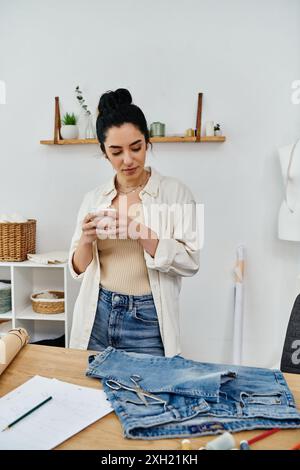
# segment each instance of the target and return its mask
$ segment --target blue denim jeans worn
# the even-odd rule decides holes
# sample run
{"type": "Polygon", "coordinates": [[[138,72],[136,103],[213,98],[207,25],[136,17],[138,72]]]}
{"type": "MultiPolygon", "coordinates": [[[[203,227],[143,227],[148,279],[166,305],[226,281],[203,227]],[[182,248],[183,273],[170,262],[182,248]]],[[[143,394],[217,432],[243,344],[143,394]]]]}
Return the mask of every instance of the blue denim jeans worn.
{"type": "Polygon", "coordinates": [[[104,390],[122,424],[125,437],[137,439],[152,439],[217,434],[225,431],[234,432],[259,428],[300,428],[300,414],[297,410],[294,399],[281,371],[261,368],[198,362],[186,359],[181,356],[165,357],[121,351],[109,346],[102,352],[89,358],[88,376],[101,379],[104,390]]]}
{"type": "Polygon", "coordinates": [[[89,342],[88,349],[98,351],[103,351],[106,347],[111,346],[117,349],[121,349],[131,352],[143,353],[164,356],[164,348],[160,332],[156,309],[152,294],[142,295],[127,295],[110,291],[100,286],[96,315],[89,342]]]}

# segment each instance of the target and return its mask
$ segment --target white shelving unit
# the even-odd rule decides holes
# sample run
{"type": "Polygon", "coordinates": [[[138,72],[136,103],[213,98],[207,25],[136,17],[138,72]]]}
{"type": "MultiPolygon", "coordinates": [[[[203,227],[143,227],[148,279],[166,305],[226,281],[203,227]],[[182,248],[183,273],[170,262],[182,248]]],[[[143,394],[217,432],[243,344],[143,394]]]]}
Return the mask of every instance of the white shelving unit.
{"type": "Polygon", "coordinates": [[[22,262],[0,262],[0,279],[11,279],[12,310],[4,314],[0,314],[0,320],[10,320],[12,328],[24,327],[29,333],[31,342],[37,341],[43,339],[50,339],[65,334],[65,347],[68,347],[72,322],[74,304],[79,290],[79,283],[72,278],[69,272],[67,263],[47,265],[38,264],[30,261],[22,262]],[[65,312],[60,314],[39,314],[33,311],[30,298],[31,294],[45,289],[50,290],[63,290],[65,294],[65,312]]]}

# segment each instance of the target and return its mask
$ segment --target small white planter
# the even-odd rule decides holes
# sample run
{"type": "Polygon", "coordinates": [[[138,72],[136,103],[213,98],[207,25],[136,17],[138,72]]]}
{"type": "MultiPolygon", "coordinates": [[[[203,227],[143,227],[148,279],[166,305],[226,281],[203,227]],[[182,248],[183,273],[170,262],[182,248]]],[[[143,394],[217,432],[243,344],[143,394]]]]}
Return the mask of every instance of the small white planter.
{"type": "Polygon", "coordinates": [[[62,125],[60,131],[62,139],[77,139],[79,134],[79,130],[77,125],[62,125]]]}

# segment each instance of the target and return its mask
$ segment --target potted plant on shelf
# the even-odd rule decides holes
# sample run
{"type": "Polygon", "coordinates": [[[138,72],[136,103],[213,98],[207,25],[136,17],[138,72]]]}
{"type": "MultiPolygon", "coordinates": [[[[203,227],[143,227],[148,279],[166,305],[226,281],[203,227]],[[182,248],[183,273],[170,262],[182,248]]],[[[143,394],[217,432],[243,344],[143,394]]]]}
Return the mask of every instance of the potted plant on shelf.
{"type": "Polygon", "coordinates": [[[216,124],[214,127],[214,135],[217,136],[221,136],[222,134],[221,130],[220,125],[221,124],[217,123],[216,124]]]}
{"type": "Polygon", "coordinates": [[[64,139],[77,139],[78,137],[78,133],[77,118],[74,113],[70,114],[71,113],[65,113],[62,119],[62,124],[63,124],[60,129],[61,137],[64,139]]]}

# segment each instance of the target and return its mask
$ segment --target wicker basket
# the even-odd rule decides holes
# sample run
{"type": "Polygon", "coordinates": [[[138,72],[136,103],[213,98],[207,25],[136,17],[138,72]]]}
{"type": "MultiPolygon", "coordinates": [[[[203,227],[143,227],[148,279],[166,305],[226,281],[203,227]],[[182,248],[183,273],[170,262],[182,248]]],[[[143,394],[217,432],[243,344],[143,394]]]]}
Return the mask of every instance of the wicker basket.
{"type": "Polygon", "coordinates": [[[49,314],[57,314],[65,312],[64,303],[64,291],[58,291],[50,290],[36,293],[31,295],[32,308],[36,313],[49,314]],[[53,293],[59,297],[58,299],[46,299],[36,298],[37,295],[45,292],[49,293],[53,293]]]}
{"type": "Polygon", "coordinates": [[[19,223],[11,222],[0,223],[0,261],[23,261],[27,259],[27,253],[35,253],[36,245],[36,219],[30,219],[26,222],[19,223]]]}

